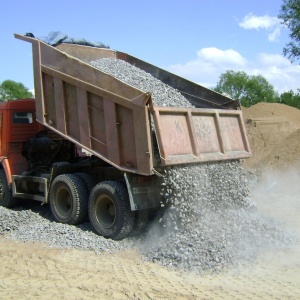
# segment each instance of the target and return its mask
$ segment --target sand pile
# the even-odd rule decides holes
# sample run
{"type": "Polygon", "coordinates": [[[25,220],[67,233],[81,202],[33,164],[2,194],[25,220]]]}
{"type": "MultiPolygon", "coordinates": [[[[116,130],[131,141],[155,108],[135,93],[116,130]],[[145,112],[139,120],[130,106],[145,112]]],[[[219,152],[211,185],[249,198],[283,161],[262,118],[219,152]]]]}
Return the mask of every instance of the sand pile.
{"type": "Polygon", "coordinates": [[[283,104],[275,103],[259,103],[248,108],[243,108],[243,114],[250,143],[253,153],[253,157],[248,159],[243,162],[244,167],[256,169],[276,169],[284,169],[291,165],[293,165],[300,168],[300,110],[283,104]]]}

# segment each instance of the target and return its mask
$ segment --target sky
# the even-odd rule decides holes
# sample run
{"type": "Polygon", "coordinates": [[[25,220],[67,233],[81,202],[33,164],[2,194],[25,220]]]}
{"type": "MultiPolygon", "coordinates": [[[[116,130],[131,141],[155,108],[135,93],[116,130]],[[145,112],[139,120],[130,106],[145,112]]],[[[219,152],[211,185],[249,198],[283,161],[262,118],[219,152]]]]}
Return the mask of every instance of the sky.
{"type": "Polygon", "coordinates": [[[50,1],[36,0],[15,0],[7,1],[1,0],[0,19],[0,83],[7,79],[22,83],[30,90],[34,90],[33,77],[31,44],[14,38],[14,33],[23,34],[30,32],[37,37],[43,37],[54,31],[59,31],[71,38],[81,38],[106,44],[112,49],[124,52],[209,88],[215,87],[221,74],[228,70],[243,71],[250,75],[263,75],[279,93],[300,88],[300,67],[298,63],[291,63],[283,54],[283,48],[290,40],[288,29],[282,26],[278,17],[283,0],[139,0],[54,0],[50,1]]]}

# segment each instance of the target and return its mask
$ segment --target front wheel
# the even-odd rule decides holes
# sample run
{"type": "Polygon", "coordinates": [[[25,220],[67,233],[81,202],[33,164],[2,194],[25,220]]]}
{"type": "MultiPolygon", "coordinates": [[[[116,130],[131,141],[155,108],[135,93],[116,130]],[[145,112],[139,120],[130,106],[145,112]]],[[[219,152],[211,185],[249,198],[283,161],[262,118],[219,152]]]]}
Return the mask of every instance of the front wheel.
{"type": "Polygon", "coordinates": [[[111,238],[115,240],[119,240],[124,238],[130,234],[133,228],[135,218],[135,214],[131,211],[130,206],[128,192],[125,186],[121,182],[113,181],[106,181],[98,184],[94,187],[90,195],[88,208],[90,221],[96,233],[105,237],[106,238],[111,238]]]}
{"type": "Polygon", "coordinates": [[[17,199],[12,197],[12,192],[8,185],[7,179],[4,170],[0,170],[0,206],[2,206],[8,208],[12,208],[16,206],[17,204],[17,199]]]}

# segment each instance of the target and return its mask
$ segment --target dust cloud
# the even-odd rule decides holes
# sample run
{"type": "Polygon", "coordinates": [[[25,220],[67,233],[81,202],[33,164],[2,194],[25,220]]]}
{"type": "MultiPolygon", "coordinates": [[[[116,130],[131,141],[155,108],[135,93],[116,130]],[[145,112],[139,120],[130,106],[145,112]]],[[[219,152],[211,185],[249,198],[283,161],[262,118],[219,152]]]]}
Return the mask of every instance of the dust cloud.
{"type": "Polygon", "coordinates": [[[288,169],[282,170],[265,170],[261,175],[256,185],[252,187],[252,191],[253,198],[257,205],[257,209],[261,215],[270,217],[282,224],[282,227],[297,234],[300,233],[299,221],[300,203],[300,169],[292,167],[288,169]]]}

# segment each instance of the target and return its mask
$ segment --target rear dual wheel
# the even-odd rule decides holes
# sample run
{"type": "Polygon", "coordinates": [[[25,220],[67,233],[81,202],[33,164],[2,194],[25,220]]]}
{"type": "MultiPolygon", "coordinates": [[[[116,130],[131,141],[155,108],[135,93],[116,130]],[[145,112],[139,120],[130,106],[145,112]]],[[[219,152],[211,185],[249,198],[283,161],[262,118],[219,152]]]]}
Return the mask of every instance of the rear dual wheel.
{"type": "Polygon", "coordinates": [[[88,194],[85,186],[83,181],[77,176],[73,174],[63,174],[56,177],[53,181],[51,185],[49,199],[51,210],[55,220],[58,222],[74,225],[79,224],[85,220],[87,216],[87,212],[88,194]]]}
{"type": "Polygon", "coordinates": [[[147,225],[148,219],[148,211],[131,211],[128,192],[126,186],[122,183],[118,181],[106,181],[99,183],[89,192],[90,188],[86,187],[88,183],[91,188],[91,180],[81,174],[65,174],[57,176],[53,181],[50,190],[49,200],[52,213],[56,221],[72,225],[78,224],[84,221],[88,214],[91,225],[96,233],[105,237],[116,240],[120,240],[126,237],[132,233],[137,234],[147,225]],[[90,194],[89,201],[88,201],[88,194],[90,194]]]}
{"type": "Polygon", "coordinates": [[[135,212],[131,211],[130,206],[128,192],[125,185],[117,181],[106,181],[98,184],[94,187],[90,195],[88,211],[90,221],[96,233],[105,237],[106,238],[111,238],[115,240],[123,239],[131,233],[134,225],[135,217],[135,212]]]}
{"type": "Polygon", "coordinates": [[[79,173],[75,173],[76,176],[80,178],[83,182],[86,188],[87,192],[87,196],[88,198],[91,192],[91,191],[96,184],[97,183],[96,181],[90,174],[81,172],[79,173]]]}

